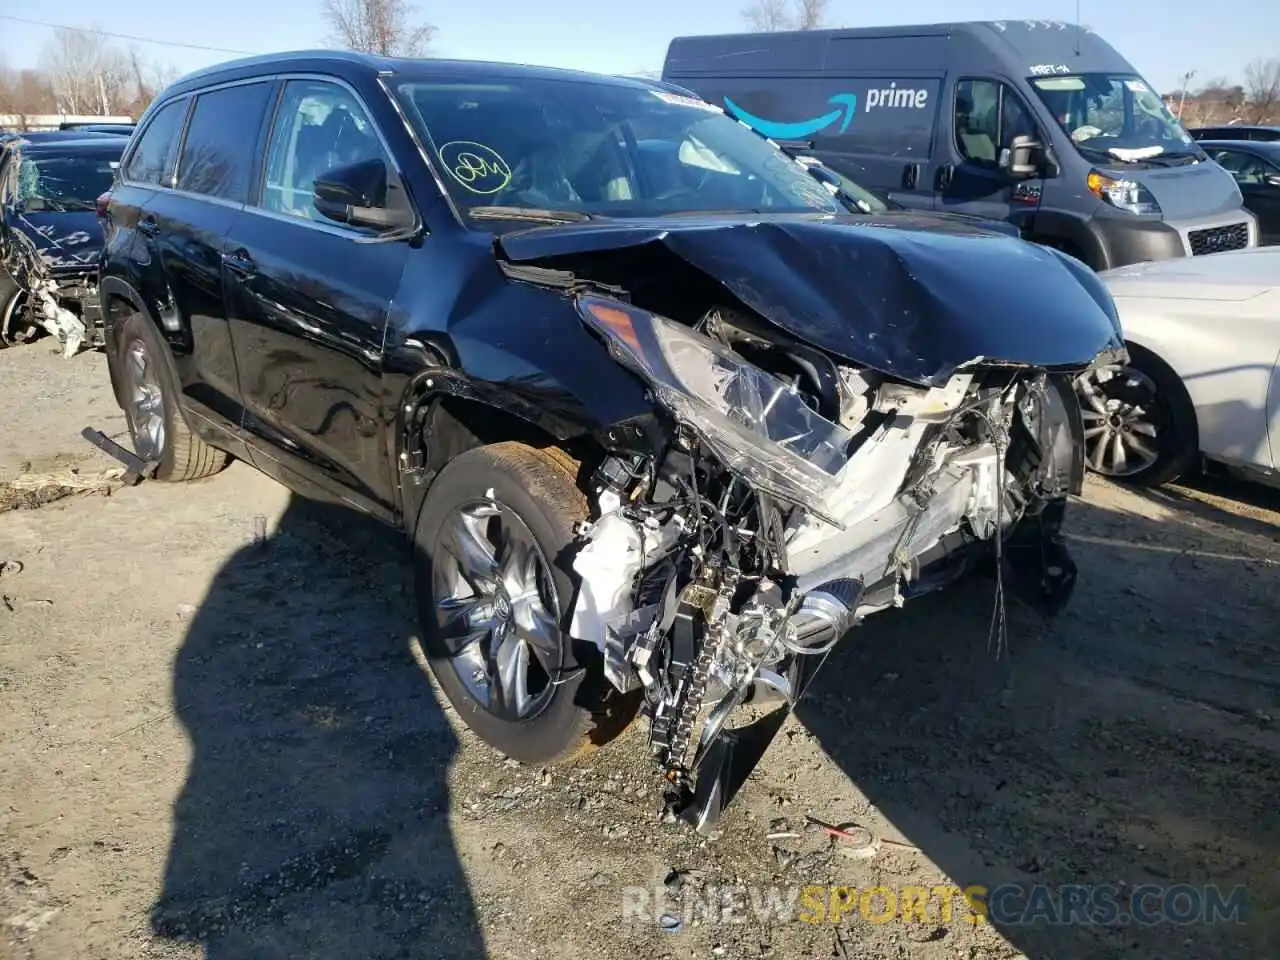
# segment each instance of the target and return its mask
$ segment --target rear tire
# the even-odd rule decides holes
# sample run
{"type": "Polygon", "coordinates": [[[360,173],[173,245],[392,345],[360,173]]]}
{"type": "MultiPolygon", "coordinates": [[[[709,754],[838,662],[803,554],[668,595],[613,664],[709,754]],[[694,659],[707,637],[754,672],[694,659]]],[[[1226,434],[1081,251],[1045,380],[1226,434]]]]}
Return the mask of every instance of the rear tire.
{"type": "Polygon", "coordinates": [[[523,763],[547,763],[572,757],[620,732],[619,698],[604,678],[599,650],[568,636],[578,579],[571,566],[575,525],[589,516],[586,498],[576,485],[572,461],[560,451],[506,442],[472,449],[448,463],[431,486],[414,532],[415,580],[426,660],[442,689],[468,726],[492,747],[523,763]]]}
{"type": "Polygon", "coordinates": [[[209,445],[190,430],[180,406],[180,384],[169,348],[148,318],[135,312],[120,327],[117,366],[119,372],[121,405],[128,421],[135,451],[141,459],[159,462],[154,479],[170,482],[183,482],[209,477],[224,468],[228,460],[227,454],[209,445]]]}

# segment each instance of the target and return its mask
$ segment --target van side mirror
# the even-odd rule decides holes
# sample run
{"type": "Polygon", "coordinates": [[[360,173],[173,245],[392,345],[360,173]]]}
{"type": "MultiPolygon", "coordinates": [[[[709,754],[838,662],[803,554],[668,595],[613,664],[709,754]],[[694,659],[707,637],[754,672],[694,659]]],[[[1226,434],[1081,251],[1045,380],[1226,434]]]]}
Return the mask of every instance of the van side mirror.
{"type": "Polygon", "coordinates": [[[404,201],[402,193],[392,193],[388,188],[389,177],[386,163],[379,158],[330,169],[316,178],[313,188],[313,202],[317,210],[328,219],[354,226],[385,230],[410,227],[415,221],[413,212],[404,201]]]}
{"type": "Polygon", "coordinates": [[[1044,152],[1044,145],[1031,136],[1027,135],[1014,136],[1008,148],[1001,149],[999,167],[1014,179],[1027,179],[1040,175],[1044,152]]]}

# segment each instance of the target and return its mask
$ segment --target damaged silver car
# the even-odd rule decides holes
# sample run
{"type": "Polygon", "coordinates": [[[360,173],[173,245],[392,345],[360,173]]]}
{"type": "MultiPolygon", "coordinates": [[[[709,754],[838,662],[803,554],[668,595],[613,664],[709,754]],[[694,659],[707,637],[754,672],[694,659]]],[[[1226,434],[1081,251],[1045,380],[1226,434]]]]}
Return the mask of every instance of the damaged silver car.
{"type": "Polygon", "coordinates": [[[1020,595],[1051,614],[1069,600],[1076,574],[1060,533],[1068,498],[1083,481],[1083,430],[1072,378],[1124,353],[1116,310],[1100,281],[1076,260],[962,217],[845,205],[816,171],[709,104],[663,85],[527,67],[299,53],[231,63],[175,83],[144,116],[110,202],[102,290],[110,373],[140,454],[165,481],[209,476],[233,453],[306,495],[334,500],[401,527],[412,540],[422,635],[416,653],[473,730],[511,758],[543,764],[605,739],[642,714],[667,792],[664,812],[708,830],[829,652],[862,619],[986,568],[998,597],[1020,595]],[[734,727],[738,707],[766,695],[780,707],[751,727],[734,727]]]}

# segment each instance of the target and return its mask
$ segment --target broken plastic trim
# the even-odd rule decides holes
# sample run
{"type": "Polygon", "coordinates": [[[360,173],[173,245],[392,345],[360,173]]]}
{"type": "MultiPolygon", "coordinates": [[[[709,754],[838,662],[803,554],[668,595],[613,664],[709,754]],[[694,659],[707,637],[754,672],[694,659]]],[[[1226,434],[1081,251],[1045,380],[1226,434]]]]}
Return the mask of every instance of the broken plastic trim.
{"type": "Polygon", "coordinates": [[[641,376],[653,391],[655,400],[694,432],[729,470],[741,476],[756,488],[820,516],[824,514],[822,501],[845,464],[853,433],[813,412],[793,387],[737,356],[730,350],[681,324],[618,301],[584,294],[576,299],[577,310],[587,326],[603,338],[616,361],[641,376]]]}

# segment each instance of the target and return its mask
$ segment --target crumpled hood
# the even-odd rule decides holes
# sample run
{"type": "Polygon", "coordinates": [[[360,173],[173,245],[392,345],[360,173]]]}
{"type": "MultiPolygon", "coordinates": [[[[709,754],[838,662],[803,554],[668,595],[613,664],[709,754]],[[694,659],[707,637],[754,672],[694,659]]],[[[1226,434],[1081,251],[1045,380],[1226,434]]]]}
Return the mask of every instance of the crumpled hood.
{"type": "Polygon", "coordinates": [[[1051,368],[1085,367],[1103,350],[1122,348],[1123,340],[1111,295],[1087,267],[1048,248],[955,223],[950,231],[909,229],[899,218],[818,216],[720,217],[591,222],[508,233],[497,240],[501,253],[511,261],[574,270],[588,254],[658,245],[718,281],[742,302],[782,330],[843,360],[923,385],[943,385],[956,368],[979,358],[1051,368]]]}
{"type": "MultiPolygon", "coordinates": [[[[985,236],[997,235],[1020,238],[1021,233],[1018,227],[1011,223],[953,211],[928,211],[908,209],[892,209],[870,216],[870,221],[900,229],[912,229],[956,235],[985,236]]],[[[860,218],[857,222],[865,225],[869,220],[860,218]]]]}
{"type": "Polygon", "coordinates": [[[9,224],[31,239],[53,276],[96,270],[104,241],[102,230],[94,211],[68,211],[64,212],[49,212],[9,213],[9,224]]]}

